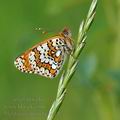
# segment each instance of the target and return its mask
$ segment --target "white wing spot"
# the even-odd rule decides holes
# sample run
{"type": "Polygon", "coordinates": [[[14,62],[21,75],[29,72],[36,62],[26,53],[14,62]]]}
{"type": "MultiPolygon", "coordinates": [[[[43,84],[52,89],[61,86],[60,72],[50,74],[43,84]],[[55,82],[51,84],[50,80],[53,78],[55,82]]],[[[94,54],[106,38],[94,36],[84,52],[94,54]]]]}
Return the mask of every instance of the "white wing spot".
{"type": "Polygon", "coordinates": [[[46,53],[44,52],[49,50],[49,46],[48,48],[47,43],[44,43],[44,45],[43,43],[41,47],[40,44],[37,48],[37,50],[41,53],[46,53]]]}
{"type": "Polygon", "coordinates": [[[43,54],[40,55],[41,62],[44,62],[45,60],[45,55],[43,54]]]}
{"type": "Polygon", "coordinates": [[[52,69],[56,69],[57,66],[54,64],[52,64],[52,69]]]}
{"type": "Polygon", "coordinates": [[[45,44],[42,44],[43,49],[47,51],[49,50],[49,48],[47,44],[48,43],[43,43],[45,44]]]}
{"type": "Polygon", "coordinates": [[[49,59],[47,57],[45,60],[45,63],[48,63],[49,61],[49,59]]]}
{"type": "Polygon", "coordinates": [[[32,63],[33,63],[35,59],[34,55],[35,53],[34,52],[30,52],[29,55],[29,62],[32,63]]]}
{"type": "Polygon", "coordinates": [[[50,59],[49,58],[49,63],[50,65],[54,63],[54,60],[50,59]]]}
{"type": "Polygon", "coordinates": [[[42,49],[40,45],[39,47],[38,45],[37,50],[41,52],[39,53],[44,53],[44,49],[43,48],[42,49]]]}
{"type": "Polygon", "coordinates": [[[34,70],[35,74],[39,73],[40,70],[39,67],[35,67],[35,72],[34,70]]]}
{"type": "Polygon", "coordinates": [[[40,73],[42,74],[46,71],[45,70],[42,66],[40,69],[40,73]]]}
{"type": "Polygon", "coordinates": [[[50,75],[49,70],[45,70],[45,73],[48,77],[50,75]]]}
{"type": "Polygon", "coordinates": [[[19,57],[19,59],[18,57],[14,63],[16,67],[20,70],[23,69],[24,66],[23,65],[24,60],[19,57]]]}
{"type": "Polygon", "coordinates": [[[59,46],[58,45],[57,43],[56,45],[56,39],[52,39],[53,45],[55,47],[59,46]]]}
{"type": "Polygon", "coordinates": [[[58,50],[56,53],[57,58],[59,55],[60,57],[61,51],[61,50],[58,50]]]}

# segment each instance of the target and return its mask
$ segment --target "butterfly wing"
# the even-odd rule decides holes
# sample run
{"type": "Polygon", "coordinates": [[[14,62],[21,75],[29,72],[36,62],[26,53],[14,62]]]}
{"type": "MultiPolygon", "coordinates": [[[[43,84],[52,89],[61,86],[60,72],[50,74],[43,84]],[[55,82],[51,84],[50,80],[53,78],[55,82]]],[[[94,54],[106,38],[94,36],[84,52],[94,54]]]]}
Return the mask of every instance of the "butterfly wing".
{"type": "Polygon", "coordinates": [[[26,52],[16,59],[14,63],[15,65],[20,71],[28,73],[32,73],[41,75],[49,78],[53,78],[54,77],[58,74],[61,67],[63,63],[64,59],[65,52],[64,45],[65,47],[64,38],[59,36],[54,36],[56,37],[50,38],[34,46],[30,49],[26,51],[26,52]]]}

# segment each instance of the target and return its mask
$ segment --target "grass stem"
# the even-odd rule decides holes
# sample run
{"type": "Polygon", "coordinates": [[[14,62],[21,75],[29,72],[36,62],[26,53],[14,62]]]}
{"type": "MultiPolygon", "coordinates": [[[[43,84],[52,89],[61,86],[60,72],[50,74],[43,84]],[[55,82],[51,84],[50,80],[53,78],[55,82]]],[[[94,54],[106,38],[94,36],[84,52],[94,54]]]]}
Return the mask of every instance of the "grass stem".
{"type": "Polygon", "coordinates": [[[76,69],[77,64],[78,66],[79,57],[82,51],[85,46],[85,44],[87,36],[86,34],[90,27],[94,19],[95,13],[97,2],[97,0],[93,0],[91,4],[90,9],[89,8],[88,14],[84,22],[83,20],[82,23],[80,25],[78,35],[77,43],[73,52],[72,55],[70,55],[67,69],[66,70],[62,75],[60,79],[60,81],[58,87],[57,95],[55,100],[52,105],[48,114],[47,120],[53,120],[55,117],[65,97],[65,96],[67,89],[68,84],[70,81],[76,69]]]}

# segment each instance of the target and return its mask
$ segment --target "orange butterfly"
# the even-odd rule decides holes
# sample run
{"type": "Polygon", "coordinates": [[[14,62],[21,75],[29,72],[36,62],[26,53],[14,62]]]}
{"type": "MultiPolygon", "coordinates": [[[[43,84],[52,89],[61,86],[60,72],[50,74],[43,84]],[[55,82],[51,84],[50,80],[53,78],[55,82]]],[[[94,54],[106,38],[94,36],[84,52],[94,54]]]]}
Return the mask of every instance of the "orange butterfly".
{"type": "Polygon", "coordinates": [[[14,62],[15,65],[20,71],[28,73],[32,73],[44,76],[49,78],[53,78],[54,77],[59,73],[60,69],[62,66],[65,59],[66,52],[67,53],[71,53],[71,52],[73,49],[73,43],[71,37],[71,33],[69,29],[65,28],[63,31],[56,35],[52,37],[45,40],[44,41],[37,44],[28,50],[24,52],[21,56],[17,57],[15,61],[14,62]]]}

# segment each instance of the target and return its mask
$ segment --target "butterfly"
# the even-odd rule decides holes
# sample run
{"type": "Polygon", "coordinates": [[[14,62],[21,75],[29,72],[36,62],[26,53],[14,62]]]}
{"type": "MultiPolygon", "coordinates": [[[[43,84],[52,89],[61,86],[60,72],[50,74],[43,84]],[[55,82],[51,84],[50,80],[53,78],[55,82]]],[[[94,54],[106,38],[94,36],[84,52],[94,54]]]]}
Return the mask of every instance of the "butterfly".
{"type": "Polygon", "coordinates": [[[73,48],[73,42],[71,36],[71,32],[68,28],[64,28],[61,32],[56,35],[45,40],[37,44],[23,53],[21,56],[17,57],[14,63],[16,67],[16,68],[22,72],[28,73],[32,73],[40,75],[48,78],[52,78],[56,76],[59,72],[62,67],[65,60],[66,54],[70,54],[72,52],[73,48]]]}

